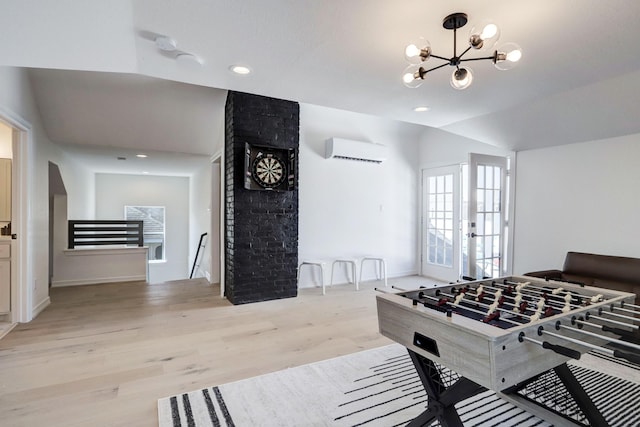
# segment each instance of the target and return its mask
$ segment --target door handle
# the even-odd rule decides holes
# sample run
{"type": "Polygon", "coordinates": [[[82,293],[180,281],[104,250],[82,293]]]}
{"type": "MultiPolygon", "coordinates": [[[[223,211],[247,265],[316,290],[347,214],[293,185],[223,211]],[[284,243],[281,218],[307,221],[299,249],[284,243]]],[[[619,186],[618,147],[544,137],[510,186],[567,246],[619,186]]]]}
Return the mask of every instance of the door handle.
{"type": "Polygon", "coordinates": [[[11,238],[12,240],[16,240],[17,238],[17,234],[11,234],[11,238]]]}
{"type": "Polygon", "coordinates": [[[473,238],[478,237],[476,236],[478,235],[473,232],[469,233],[466,235],[471,238],[473,238]]]}

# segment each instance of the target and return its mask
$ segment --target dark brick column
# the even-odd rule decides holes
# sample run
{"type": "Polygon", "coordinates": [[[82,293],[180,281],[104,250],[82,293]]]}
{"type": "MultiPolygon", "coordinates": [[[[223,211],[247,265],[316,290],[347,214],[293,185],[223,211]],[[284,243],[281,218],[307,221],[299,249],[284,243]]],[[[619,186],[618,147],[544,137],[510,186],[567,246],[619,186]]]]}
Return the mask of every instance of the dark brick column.
{"type": "Polygon", "coordinates": [[[226,296],[234,305],[297,296],[296,276],[298,259],[298,173],[296,160],[295,191],[254,191],[245,189],[243,183],[245,143],[262,146],[295,149],[297,158],[299,139],[299,104],[294,102],[230,91],[227,98],[225,112],[225,260],[225,276],[226,296]]]}

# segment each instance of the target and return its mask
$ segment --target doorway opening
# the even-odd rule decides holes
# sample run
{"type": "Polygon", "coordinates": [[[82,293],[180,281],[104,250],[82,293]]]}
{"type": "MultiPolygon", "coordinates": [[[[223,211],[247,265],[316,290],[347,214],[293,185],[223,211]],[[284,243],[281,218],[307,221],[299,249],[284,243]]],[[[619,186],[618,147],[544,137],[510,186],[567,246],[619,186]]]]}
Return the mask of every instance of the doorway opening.
{"type": "Polygon", "coordinates": [[[510,243],[512,187],[509,158],[470,153],[468,163],[424,170],[422,178],[421,247],[421,275],[448,281],[497,277],[509,274],[511,270],[510,243]]]}
{"type": "Polygon", "coordinates": [[[31,218],[30,202],[31,190],[29,184],[29,153],[33,152],[32,148],[31,125],[21,117],[10,110],[0,107],[0,123],[10,128],[11,164],[10,203],[11,219],[10,244],[10,312],[4,316],[11,323],[28,322],[49,304],[49,299],[46,287],[39,287],[35,284],[32,262],[32,245],[28,245],[28,225],[31,218]],[[34,294],[43,293],[37,297],[39,302],[36,307],[33,306],[34,294]]]}

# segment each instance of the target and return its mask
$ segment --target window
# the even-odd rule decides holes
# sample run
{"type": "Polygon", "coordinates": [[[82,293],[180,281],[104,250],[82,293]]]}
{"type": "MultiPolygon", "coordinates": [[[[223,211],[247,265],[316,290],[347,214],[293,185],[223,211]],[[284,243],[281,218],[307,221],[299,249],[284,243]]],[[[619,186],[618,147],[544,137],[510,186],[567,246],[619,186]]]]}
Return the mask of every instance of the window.
{"type": "Polygon", "coordinates": [[[149,247],[148,255],[149,261],[165,261],[165,207],[149,206],[125,206],[125,220],[143,220],[144,239],[144,245],[149,247]]]}

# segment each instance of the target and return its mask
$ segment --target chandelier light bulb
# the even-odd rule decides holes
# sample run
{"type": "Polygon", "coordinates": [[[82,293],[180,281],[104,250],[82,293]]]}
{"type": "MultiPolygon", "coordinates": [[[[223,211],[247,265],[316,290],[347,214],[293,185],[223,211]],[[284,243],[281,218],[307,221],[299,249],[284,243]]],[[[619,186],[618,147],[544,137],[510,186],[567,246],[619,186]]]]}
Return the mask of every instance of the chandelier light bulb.
{"type": "Polygon", "coordinates": [[[506,58],[507,61],[514,62],[518,62],[521,58],[522,54],[520,50],[512,50],[511,52],[507,53],[506,58]]]}
{"type": "Polygon", "coordinates": [[[498,40],[500,36],[500,31],[497,25],[492,22],[484,21],[472,27],[469,34],[470,34],[469,39],[470,46],[476,49],[488,50],[492,48],[498,40]]]}
{"type": "Polygon", "coordinates": [[[426,40],[424,38],[420,37],[417,41],[406,46],[404,54],[406,60],[411,64],[419,64],[427,60],[431,54],[431,50],[430,43],[426,40]]]}
{"type": "Polygon", "coordinates": [[[415,44],[411,44],[405,47],[405,57],[408,58],[413,58],[420,55],[420,50],[415,44]]]}
{"type": "Polygon", "coordinates": [[[480,36],[484,40],[494,37],[497,33],[498,29],[496,25],[492,23],[486,25],[483,30],[480,36]]]}
{"type": "Polygon", "coordinates": [[[495,67],[500,70],[509,70],[513,68],[517,65],[520,60],[522,56],[522,51],[520,47],[516,44],[512,42],[508,42],[501,46],[496,50],[494,62],[495,67]]]}
{"type": "Polygon", "coordinates": [[[420,86],[425,81],[420,76],[420,66],[411,64],[403,72],[402,79],[405,86],[411,88],[416,88],[420,86]]]}
{"type": "Polygon", "coordinates": [[[455,70],[452,74],[450,82],[453,88],[459,90],[463,90],[469,87],[473,80],[473,76],[472,72],[470,68],[464,68],[462,67],[455,70]]]}

